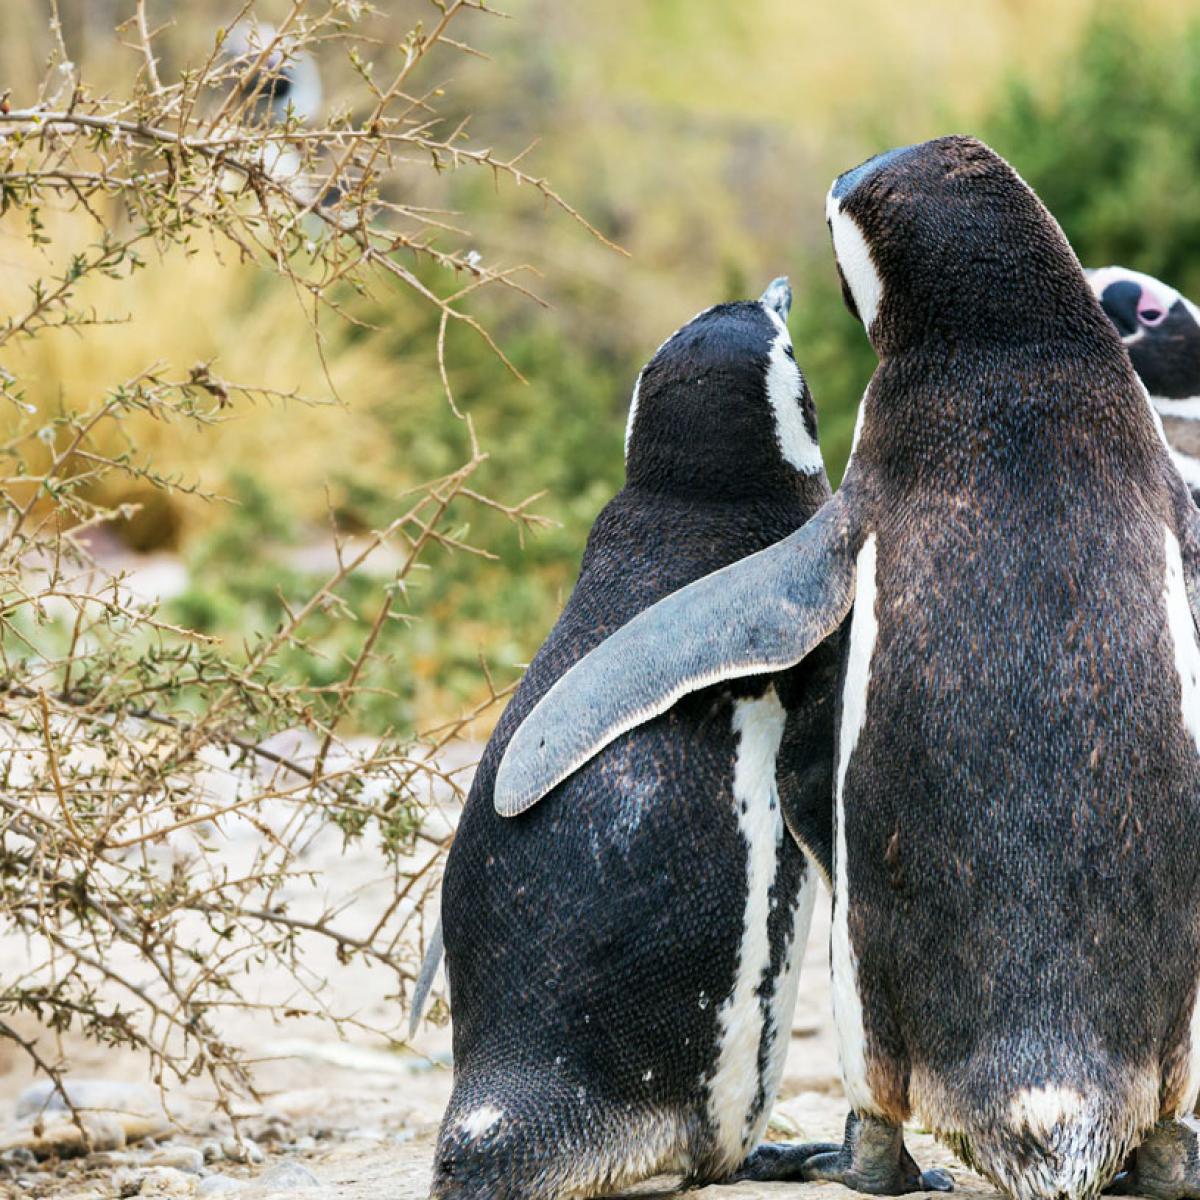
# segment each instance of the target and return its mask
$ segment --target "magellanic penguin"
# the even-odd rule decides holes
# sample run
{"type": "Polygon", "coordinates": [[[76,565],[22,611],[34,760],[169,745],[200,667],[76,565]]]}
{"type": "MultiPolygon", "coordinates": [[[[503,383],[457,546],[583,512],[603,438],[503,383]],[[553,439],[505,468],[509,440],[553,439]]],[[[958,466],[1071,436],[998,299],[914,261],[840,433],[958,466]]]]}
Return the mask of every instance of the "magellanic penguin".
{"type": "Polygon", "coordinates": [[[1125,352],[1057,224],[1017,174],[985,145],[953,136],[880,155],[836,180],[826,208],[845,291],[881,360],[863,399],[853,456],[839,493],[797,534],[666,599],[619,630],[558,682],[513,737],[495,784],[500,803],[525,802],[569,775],[620,732],[635,727],[698,687],[800,664],[854,609],[843,657],[835,793],[833,996],[846,1094],[859,1121],[839,1156],[796,1152],[796,1178],[835,1178],[864,1190],[885,1190],[902,1121],[918,1119],[1009,1194],[1022,1199],[1093,1196],[1136,1149],[1124,1186],[1157,1197],[1200,1196],[1196,1137],[1175,1115],[1190,1111],[1200,1086],[1200,871],[1200,521],[1125,352]]]}
{"type": "Polygon", "coordinates": [[[531,664],[485,751],[448,858],[442,893],[442,922],[453,1018],[454,1088],[437,1143],[431,1194],[439,1200],[531,1200],[592,1195],[664,1171],[707,1182],[733,1175],[763,1131],[781,1072],[816,883],[816,873],[795,839],[805,837],[817,859],[829,857],[836,652],[829,646],[797,672],[704,689],[611,745],[536,805],[493,805],[495,772],[513,731],[566,669],[637,613],[684,585],[797,529],[830,496],[816,437],[815,411],[784,324],[791,290],[779,279],[758,302],[722,304],[701,313],[664,343],[638,377],[627,422],[625,487],[600,514],[590,534],[576,587],[561,617],[531,664]]]}
{"type": "Polygon", "coordinates": [[[1116,327],[1160,417],[1178,467],[1194,496],[1200,502],[1200,309],[1167,284],[1147,275],[1114,265],[1086,273],[1104,311],[1116,327]]]}

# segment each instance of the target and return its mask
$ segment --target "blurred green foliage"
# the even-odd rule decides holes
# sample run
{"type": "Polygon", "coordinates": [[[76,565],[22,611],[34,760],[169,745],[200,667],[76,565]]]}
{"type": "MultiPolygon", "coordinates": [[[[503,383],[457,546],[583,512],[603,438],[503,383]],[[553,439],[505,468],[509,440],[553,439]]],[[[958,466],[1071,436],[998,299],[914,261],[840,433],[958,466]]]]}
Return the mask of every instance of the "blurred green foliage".
{"type": "MultiPolygon", "coordinates": [[[[489,491],[513,498],[541,488],[561,528],[533,539],[522,549],[498,517],[494,528],[473,530],[476,540],[501,552],[500,569],[481,569],[478,560],[458,555],[430,575],[425,621],[396,633],[397,670],[435,673],[443,697],[469,696],[478,684],[477,652],[504,666],[525,660],[546,633],[573,581],[588,528],[599,508],[622,485],[621,440],[626,399],[642,359],[691,309],[663,312],[653,326],[615,338],[604,319],[604,290],[584,285],[562,305],[576,320],[499,310],[491,314],[493,327],[528,385],[517,385],[483,346],[463,334],[454,347],[456,399],[475,418],[482,443],[494,452],[485,472],[489,491]],[[594,328],[585,318],[592,305],[598,310],[594,328]]],[[[1200,294],[1200,125],[1200,23],[1169,34],[1138,26],[1117,10],[1106,10],[1089,24],[1057,77],[1048,80],[1015,73],[1000,87],[993,105],[971,124],[948,121],[945,128],[971,128],[1010,159],[1056,214],[1085,264],[1121,263],[1152,272],[1200,294]]],[[[798,356],[818,400],[823,447],[832,481],[840,479],[849,448],[857,405],[875,363],[872,350],[842,301],[826,246],[795,244],[790,264],[797,295],[791,321],[798,356]]],[[[379,424],[391,431],[389,451],[397,476],[435,474],[459,460],[465,446],[463,428],[446,408],[400,394],[371,402],[379,424]]],[[[381,524],[390,512],[388,490],[376,479],[363,479],[349,462],[334,471],[361,522],[381,524]]],[[[372,311],[362,315],[384,326],[374,338],[387,355],[402,359],[428,342],[429,329],[372,311]]],[[[720,289],[707,302],[753,294],[764,281],[726,260],[720,289]]],[[[875,114],[877,148],[912,140],[908,131],[875,114]]],[[[267,571],[257,585],[259,619],[268,619],[278,577],[267,571]]],[[[218,568],[220,552],[207,542],[207,578],[232,578],[218,568]]],[[[245,523],[260,509],[251,505],[236,519],[245,523]]],[[[346,634],[331,622],[331,638],[346,634]]],[[[619,220],[608,225],[620,237],[619,220]]]]}
{"type": "MultiPolygon", "coordinates": [[[[831,176],[883,148],[955,130],[980,134],[1015,165],[1056,214],[1086,266],[1123,262],[1200,295],[1200,27],[1185,2],[1154,0],[1139,10],[1078,0],[1048,8],[1040,0],[922,1],[899,7],[854,0],[834,9],[768,0],[736,6],[614,0],[605,18],[546,0],[520,0],[511,21],[481,25],[479,44],[493,57],[453,63],[454,95],[478,135],[511,153],[537,137],[536,168],[634,258],[625,261],[482,176],[454,176],[431,202],[465,214],[489,254],[489,222],[504,211],[503,259],[538,263],[542,277],[527,280],[552,306],[483,296],[474,310],[528,382],[520,384],[469,330],[450,330],[451,386],[491,457],[478,476],[479,490],[511,502],[545,491],[541,510],[561,524],[521,543],[501,515],[483,513],[468,538],[499,557],[498,564],[439,549],[409,588],[414,622],[388,627],[383,640],[389,682],[405,699],[372,710],[376,726],[401,726],[442,714],[482,691],[481,656],[505,684],[542,641],[570,588],[593,517],[622,483],[622,437],[628,396],[639,367],[664,337],[703,305],[757,293],[774,274],[789,273],[797,296],[791,320],[798,358],[814,391],[830,479],[839,481],[874,353],[843,305],[824,230],[823,200],[831,176]]],[[[437,327],[406,296],[346,297],[357,325],[329,335],[326,355],[345,409],[252,415],[206,448],[165,444],[157,451],[185,473],[191,464],[238,504],[185,511],[180,538],[192,585],[172,606],[176,617],[235,642],[274,626],[284,600],[314,583],[292,551],[327,535],[326,499],[341,529],[380,528],[395,515],[401,490],[457,466],[467,454],[466,430],[442,399],[431,350],[437,327]]],[[[161,332],[168,357],[240,354],[239,328],[277,387],[307,386],[321,374],[304,345],[304,319],[287,324],[279,281],[259,278],[210,295],[193,288],[189,336],[213,335],[193,350],[178,322],[161,332]]],[[[313,644],[327,658],[353,652],[371,620],[353,591],[345,596],[358,622],[330,613],[313,644]]],[[[140,329],[169,308],[148,270],[140,329]]],[[[311,674],[321,659],[296,659],[295,670],[311,674]]]]}
{"type": "Polygon", "coordinates": [[[1038,86],[1020,75],[1012,79],[982,126],[982,135],[1014,163],[1054,213],[1085,266],[1126,265],[1160,277],[1190,295],[1200,295],[1200,129],[1195,118],[1200,108],[1200,20],[1166,34],[1135,19],[1128,8],[1107,7],[1087,28],[1076,53],[1068,59],[1053,86],[1038,86]]]}

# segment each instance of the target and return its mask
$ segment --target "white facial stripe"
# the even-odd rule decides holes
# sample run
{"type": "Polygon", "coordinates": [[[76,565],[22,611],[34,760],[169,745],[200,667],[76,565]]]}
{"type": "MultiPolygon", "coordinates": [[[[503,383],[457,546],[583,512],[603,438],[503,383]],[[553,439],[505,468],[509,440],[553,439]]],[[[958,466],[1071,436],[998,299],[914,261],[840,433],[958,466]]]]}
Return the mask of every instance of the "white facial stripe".
{"type": "Polygon", "coordinates": [[[718,1145],[731,1169],[741,1162],[751,1147],[747,1144],[757,1132],[749,1127],[748,1119],[759,1083],[758,1056],[763,1027],[763,1014],[758,989],[771,962],[768,929],[771,889],[774,884],[784,829],[776,785],[776,759],[787,716],[773,687],[760,699],[736,701],[731,722],[738,743],[732,788],[739,828],[746,848],[747,899],[734,989],[718,1010],[719,1052],[717,1068],[709,1084],[708,1106],[718,1145]]]}
{"type": "MultiPolygon", "coordinates": [[[[1182,298],[1178,291],[1159,280],[1143,273],[1116,266],[1094,269],[1087,277],[1095,295],[1099,298],[1111,283],[1126,281],[1132,282],[1148,289],[1162,299],[1169,309],[1178,300],[1182,298]]],[[[1197,310],[1185,300],[1194,315],[1197,310]]]]}
{"type": "Polygon", "coordinates": [[[878,630],[876,612],[876,535],[872,532],[863,544],[857,559],[856,588],[844,687],[835,796],[836,818],[834,872],[834,904],[831,951],[833,983],[833,1006],[845,1092],[851,1108],[860,1113],[878,1111],[868,1083],[862,1006],[857,983],[857,964],[848,932],[848,869],[845,824],[844,789],[848,766],[865,722],[871,663],[878,630]]]}
{"type": "Polygon", "coordinates": [[[639,373],[632,393],[624,440],[624,454],[627,462],[632,435],[637,413],[642,373],[639,373]]]}
{"type": "Polygon", "coordinates": [[[805,474],[815,474],[824,468],[819,445],[809,434],[800,403],[804,390],[803,378],[794,358],[786,352],[792,344],[786,327],[775,317],[776,322],[780,329],[771,347],[766,376],[767,395],[774,414],[776,437],[783,457],[792,467],[805,474]]]}
{"type": "Polygon", "coordinates": [[[832,234],[835,256],[851,292],[860,317],[868,335],[878,312],[882,296],[883,286],[863,233],[853,219],[841,213],[841,205],[831,192],[828,197],[826,211],[832,234]]]}
{"type": "Polygon", "coordinates": [[[852,459],[858,446],[865,420],[865,413],[869,388],[864,393],[857,411],[849,458],[852,459]]]}

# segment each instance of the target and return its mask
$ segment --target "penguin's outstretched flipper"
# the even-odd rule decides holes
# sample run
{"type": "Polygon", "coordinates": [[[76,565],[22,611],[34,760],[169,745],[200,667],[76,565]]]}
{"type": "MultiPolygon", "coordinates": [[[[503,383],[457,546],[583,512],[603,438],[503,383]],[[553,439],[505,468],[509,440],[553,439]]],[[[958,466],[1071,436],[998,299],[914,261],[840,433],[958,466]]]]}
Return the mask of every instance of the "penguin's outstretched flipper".
{"type": "Polygon", "coordinates": [[[765,1182],[837,1182],[852,1190],[875,1195],[900,1195],[914,1192],[953,1191],[953,1181],[948,1173],[939,1169],[921,1171],[905,1147],[901,1128],[879,1119],[851,1113],[846,1120],[844,1144],[811,1144],[764,1143],[751,1154],[730,1182],[748,1181],[765,1182]]]}
{"type": "Polygon", "coordinates": [[[620,735],[667,711],[684,695],[727,680],[782,670],[796,665],[838,628],[853,602],[855,521],[843,495],[830,500],[807,525],[778,543],[684,587],[633,618],[566,672],[538,703],[513,736],[497,773],[494,790],[494,809],[505,817],[524,812],[620,735]]]}
{"type": "Polygon", "coordinates": [[[411,1005],[409,1029],[410,1040],[416,1035],[430,991],[444,952],[442,921],[440,915],[428,944],[414,989],[411,1005]]]}

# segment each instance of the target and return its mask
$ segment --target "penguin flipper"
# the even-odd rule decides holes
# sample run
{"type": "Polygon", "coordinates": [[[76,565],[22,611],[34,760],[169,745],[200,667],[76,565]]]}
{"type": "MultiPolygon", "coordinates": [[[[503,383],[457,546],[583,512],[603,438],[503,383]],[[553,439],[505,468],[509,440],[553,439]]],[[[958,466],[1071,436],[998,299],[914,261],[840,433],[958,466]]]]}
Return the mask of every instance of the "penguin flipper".
{"type": "Polygon", "coordinates": [[[824,813],[809,807],[797,811],[796,805],[790,805],[781,787],[781,803],[785,824],[792,838],[818,868],[827,889],[832,893],[833,881],[833,853],[832,798],[824,813]]]}
{"type": "Polygon", "coordinates": [[[787,718],[775,766],[782,817],[793,839],[815,865],[828,888],[832,889],[834,758],[835,739],[834,720],[842,634],[834,634],[808,656],[802,665],[775,681],[787,718]]]}
{"type": "Polygon", "coordinates": [[[440,915],[428,944],[414,989],[411,1005],[409,1029],[409,1039],[413,1038],[418,1030],[425,1005],[444,952],[442,921],[440,915]]]}
{"type": "Polygon", "coordinates": [[[512,817],[525,811],[617,737],[665,712],[684,695],[727,680],[779,671],[797,664],[837,629],[853,602],[855,565],[852,541],[856,525],[843,496],[834,497],[800,530],[770,547],[692,583],[637,615],[569,669],[534,707],[511,739],[495,777],[493,803],[498,814],[512,817]]]}

